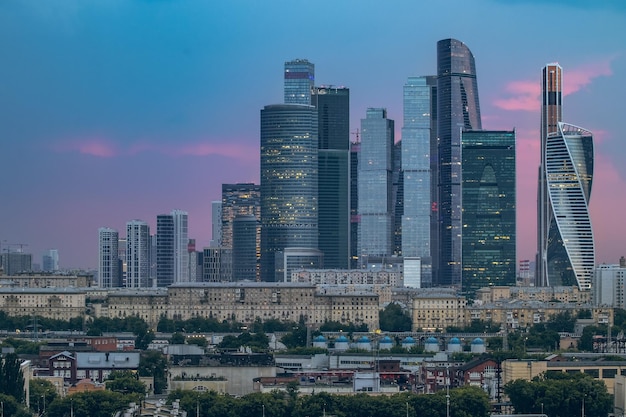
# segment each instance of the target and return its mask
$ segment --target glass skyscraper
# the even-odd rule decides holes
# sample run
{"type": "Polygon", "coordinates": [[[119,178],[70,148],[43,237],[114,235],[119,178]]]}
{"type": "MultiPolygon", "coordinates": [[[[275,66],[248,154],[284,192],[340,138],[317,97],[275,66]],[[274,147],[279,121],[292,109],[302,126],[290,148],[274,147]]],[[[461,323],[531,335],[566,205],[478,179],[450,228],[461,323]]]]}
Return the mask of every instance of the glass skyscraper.
{"type": "Polygon", "coordinates": [[[516,172],[515,131],[463,131],[462,139],[462,291],[471,294],[483,287],[506,285],[514,286],[516,282],[516,172]]]}
{"type": "Polygon", "coordinates": [[[285,62],[284,67],[284,103],[289,104],[296,104],[311,105],[311,96],[315,81],[314,72],[314,64],[305,59],[296,59],[294,60],[285,62]]]}
{"type": "Polygon", "coordinates": [[[582,128],[565,123],[559,122],[557,126],[557,132],[546,135],[545,164],[546,182],[552,214],[548,228],[546,259],[547,269],[547,286],[569,286],[576,285],[582,290],[590,290],[595,266],[595,249],[593,232],[588,208],[591,194],[594,161],[593,138],[592,133],[582,128]]]}
{"type": "Polygon", "coordinates": [[[403,198],[403,209],[401,233],[402,239],[402,255],[406,258],[420,258],[421,269],[420,274],[420,283],[430,284],[432,271],[431,260],[431,151],[433,140],[436,147],[436,127],[431,116],[431,111],[435,93],[436,77],[429,77],[409,77],[404,87],[403,94],[402,162],[403,198]]]}
{"type": "Polygon", "coordinates": [[[280,104],[266,106],[261,111],[261,155],[260,168],[261,190],[261,281],[275,281],[275,257],[277,253],[292,247],[318,249],[318,125],[317,108],[309,105],[280,104]]]}
{"type": "Polygon", "coordinates": [[[378,108],[368,108],[366,114],[366,118],[361,120],[361,141],[358,172],[358,209],[360,220],[359,226],[358,251],[360,258],[371,256],[391,256],[393,252],[393,240],[394,224],[393,207],[395,203],[393,198],[392,189],[393,156],[394,140],[394,121],[387,118],[386,109],[378,108]]]}
{"type": "Polygon", "coordinates": [[[315,87],[313,91],[313,105],[318,109],[318,211],[319,249],[324,253],[324,267],[347,269],[349,265],[349,246],[350,228],[349,195],[350,170],[349,165],[350,150],[349,111],[349,89],[332,87],[315,87]]]}
{"type": "Polygon", "coordinates": [[[438,216],[438,234],[436,238],[439,246],[439,266],[435,284],[442,285],[459,285],[461,281],[461,232],[461,130],[482,130],[474,56],[464,43],[454,39],[447,39],[437,42],[437,132],[439,141],[438,146],[438,198],[435,204],[438,216]]]}
{"type": "Polygon", "coordinates": [[[98,267],[98,283],[99,287],[103,288],[120,287],[119,258],[118,252],[119,236],[118,231],[107,227],[98,228],[99,242],[98,267]]]}
{"type": "Polygon", "coordinates": [[[126,279],[125,286],[128,288],[148,288],[152,286],[150,279],[150,265],[151,241],[149,227],[145,221],[138,220],[127,221],[126,234],[126,269],[126,279]]]}
{"type": "Polygon", "coordinates": [[[548,262],[549,230],[553,214],[548,191],[546,175],[546,143],[548,135],[558,132],[558,123],[562,121],[562,80],[563,72],[561,66],[555,62],[547,65],[542,69],[542,93],[540,145],[541,149],[538,185],[538,192],[537,205],[538,209],[537,222],[537,240],[538,244],[537,249],[536,275],[535,280],[537,286],[548,286],[548,262]]]}

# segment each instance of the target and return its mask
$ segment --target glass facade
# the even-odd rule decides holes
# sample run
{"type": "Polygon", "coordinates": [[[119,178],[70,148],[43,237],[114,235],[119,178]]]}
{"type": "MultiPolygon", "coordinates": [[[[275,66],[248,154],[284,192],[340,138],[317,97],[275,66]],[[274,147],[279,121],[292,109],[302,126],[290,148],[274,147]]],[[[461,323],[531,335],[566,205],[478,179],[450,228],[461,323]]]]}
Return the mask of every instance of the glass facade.
{"type": "Polygon", "coordinates": [[[402,163],[403,193],[403,210],[401,231],[402,241],[402,255],[406,258],[420,258],[422,268],[420,281],[427,285],[431,282],[431,169],[431,155],[432,141],[436,142],[436,128],[433,124],[431,113],[436,77],[409,77],[403,91],[402,163]]]}
{"type": "Polygon", "coordinates": [[[349,106],[349,89],[345,88],[325,87],[315,87],[313,91],[313,104],[317,108],[318,118],[318,212],[319,248],[324,254],[324,262],[325,268],[334,268],[347,269],[349,265],[349,239],[350,235],[349,190],[350,176],[349,159],[350,155],[349,106]]]}
{"type": "Polygon", "coordinates": [[[236,281],[244,280],[257,281],[258,272],[257,251],[257,237],[260,230],[259,225],[259,221],[255,215],[237,215],[234,219],[232,227],[233,240],[232,251],[232,260],[233,264],[232,269],[233,279],[236,281]]]}
{"type": "Polygon", "coordinates": [[[318,249],[318,126],[317,109],[311,105],[267,105],[261,112],[261,152],[260,171],[261,185],[261,281],[275,281],[275,253],[291,247],[318,249]]]}
{"type": "Polygon", "coordinates": [[[189,282],[189,274],[188,231],[188,213],[180,210],[174,210],[170,213],[173,219],[174,231],[174,242],[173,253],[174,259],[173,263],[174,269],[174,282],[189,282]]]}
{"type": "Polygon", "coordinates": [[[474,56],[464,43],[454,39],[447,39],[437,42],[437,131],[439,141],[438,146],[438,197],[436,203],[438,218],[438,236],[439,264],[436,285],[459,285],[461,280],[461,154],[461,130],[482,130],[474,56]]]}
{"type": "Polygon", "coordinates": [[[514,286],[516,282],[516,172],[515,131],[467,131],[462,133],[462,275],[462,291],[472,294],[481,287],[506,285],[514,286]]]}
{"type": "Polygon", "coordinates": [[[158,287],[166,287],[174,283],[174,221],[172,216],[167,214],[157,215],[157,246],[156,250],[157,262],[157,269],[156,274],[158,287]]]}
{"type": "Polygon", "coordinates": [[[538,210],[537,221],[537,234],[538,240],[536,282],[536,286],[548,286],[548,269],[547,262],[549,232],[550,225],[553,221],[552,217],[553,213],[550,201],[546,179],[546,141],[549,134],[558,133],[558,124],[562,119],[562,68],[557,64],[553,63],[545,66],[542,70],[542,96],[541,119],[541,137],[540,141],[541,151],[541,159],[539,171],[537,206],[538,210]]]}
{"type": "Polygon", "coordinates": [[[358,248],[359,257],[370,256],[391,256],[393,252],[393,235],[394,229],[392,183],[394,136],[394,121],[387,118],[386,109],[379,109],[369,108],[366,114],[366,118],[361,120],[361,139],[358,174],[358,209],[360,221],[359,225],[358,248]]]}
{"type": "Polygon", "coordinates": [[[126,260],[127,265],[125,286],[129,288],[147,288],[152,286],[150,279],[150,264],[151,242],[148,223],[138,220],[134,220],[127,223],[126,260]]]}
{"type": "Polygon", "coordinates": [[[120,287],[119,272],[119,262],[118,249],[119,235],[116,230],[109,228],[99,228],[98,232],[99,236],[99,261],[98,272],[99,286],[103,288],[120,287]]]}
{"type": "Polygon", "coordinates": [[[305,59],[296,59],[291,61],[285,62],[284,67],[284,103],[289,104],[296,104],[311,105],[311,95],[314,85],[314,64],[305,59]]]}
{"type": "Polygon", "coordinates": [[[558,122],[558,133],[548,135],[546,142],[546,181],[552,215],[548,226],[547,255],[546,253],[548,286],[565,286],[576,285],[582,290],[590,290],[595,266],[595,249],[593,232],[588,208],[591,193],[594,161],[593,152],[593,137],[590,131],[568,124],[558,122]]]}

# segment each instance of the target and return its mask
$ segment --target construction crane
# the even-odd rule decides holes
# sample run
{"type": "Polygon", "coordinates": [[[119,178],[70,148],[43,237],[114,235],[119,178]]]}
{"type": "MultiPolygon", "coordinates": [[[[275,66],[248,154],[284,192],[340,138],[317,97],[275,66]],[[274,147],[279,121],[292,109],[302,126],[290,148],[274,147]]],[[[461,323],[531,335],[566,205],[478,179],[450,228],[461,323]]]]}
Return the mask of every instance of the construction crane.
{"type": "Polygon", "coordinates": [[[19,246],[19,251],[16,253],[23,253],[23,249],[25,246],[29,246],[28,244],[24,243],[5,243],[7,253],[9,253],[12,246],[19,246]]]}

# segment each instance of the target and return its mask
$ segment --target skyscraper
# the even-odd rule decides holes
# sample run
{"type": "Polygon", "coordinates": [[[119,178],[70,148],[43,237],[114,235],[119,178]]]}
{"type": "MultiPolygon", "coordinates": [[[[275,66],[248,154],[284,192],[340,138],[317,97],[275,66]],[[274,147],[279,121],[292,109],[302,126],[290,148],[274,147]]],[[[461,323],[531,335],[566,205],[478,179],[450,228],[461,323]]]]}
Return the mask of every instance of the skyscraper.
{"type": "Polygon", "coordinates": [[[247,280],[256,281],[258,276],[258,269],[257,246],[259,227],[259,220],[254,214],[243,214],[235,217],[232,223],[232,238],[233,243],[232,248],[232,275],[234,281],[247,280]]]}
{"type": "Polygon", "coordinates": [[[437,132],[439,141],[438,148],[438,198],[435,203],[438,213],[438,234],[436,238],[439,246],[439,265],[436,285],[460,285],[461,279],[461,130],[482,130],[474,56],[464,43],[454,39],[447,39],[437,42],[437,132]]]}
{"type": "Polygon", "coordinates": [[[593,232],[588,208],[591,194],[594,161],[593,138],[592,133],[582,128],[565,123],[559,122],[557,126],[557,133],[549,133],[546,139],[545,158],[545,174],[551,213],[548,229],[546,255],[547,277],[547,286],[569,286],[576,285],[582,290],[590,290],[595,266],[595,248],[593,232]]]}
{"type": "Polygon", "coordinates": [[[540,141],[541,151],[538,184],[538,192],[537,205],[538,209],[537,222],[538,235],[536,282],[536,286],[548,286],[548,263],[547,259],[549,230],[553,215],[547,186],[546,173],[546,144],[548,135],[558,131],[558,123],[562,121],[562,67],[556,63],[546,64],[542,71],[542,95],[540,141]]]}
{"type": "Polygon", "coordinates": [[[516,282],[516,176],[515,131],[463,131],[462,136],[462,274],[462,291],[472,294],[481,287],[505,285],[514,286],[516,282]]]}
{"type": "Polygon", "coordinates": [[[431,235],[431,153],[432,145],[436,146],[436,130],[431,113],[435,93],[436,77],[409,77],[404,87],[403,102],[402,154],[403,204],[402,227],[402,255],[406,258],[419,258],[421,262],[420,282],[426,285],[430,284],[432,280],[431,235]]]}
{"type": "Polygon", "coordinates": [[[120,287],[119,279],[120,275],[119,270],[119,262],[118,249],[119,235],[117,231],[110,228],[104,227],[98,229],[99,244],[98,257],[98,285],[102,288],[120,287]]]}
{"type": "Polygon", "coordinates": [[[211,217],[212,221],[211,240],[209,246],[214,247],[220,247],[222,244],[222,201],[211,201],[212,211],[211,217]]]}
{"type": "Polygon", "coordinates": [[[362,133],[359,159],[358,182],[358,210],[360,219],[358,241],[358,250],[360,258],[371,256],[391,256],[393,252],[393,234],[394,230],[392,182],[394,138],[394,121],[387,118],[386,109],[378,108],[368,108],[366,114],[366,118],[361,120],[361,129],[362,133]]]}
{"type": "Polygon", "coordinates": [[[59,269],[59,255],[57,249],[49,249],[43,254],[42,259],[42,270],[45,272],[57,272],[59,269]]]}
{"type": "Polygon", "coordinates": [[[126,243],[127,247],[126,254],[126,261],[127,265],[125,286],[129,288],[144,288],[151,287],[150,278],[150,263],[151,243],[149,227],[145,221],[138,220],[127,221],[126,232],[127,238],[126,243]]]}
{"type": "Polygon", "coordinates": [[[314,64],[305,59],[296,59],[294,60],[285,62],[284,67],[284,103],[289,104],[295,104],[310,105],[312,90],[314,86],[314,64]]]}
{"type": "Polygon", "coordinates": [[[173,219],[174,233],[174,264],[174,283],[189,282],[189,275],[188,228],[188,213],[181,210],[174,210],[170,213],[173,219]]]}
{"type": "Polygon", "coordinates": [[[336,268],[347,269],[349,265],[349,242],[350,234],[349,191],[350,174],[349,167],[350,146],[349,115],[349,88],[315,87],[313,91],[313,105],[317,108],[318,124],[318,210],[319,249],[324,253],[324,268],[336,268]]]}
{"type": "Polygon", "coordinates": [[[172,216],[168,214],[157,215],[157,230],[156,234],[157,246],[156,250],[157,262],[156,270],[157,283],[157,287],[166,287],[174,283],[174,220],[172,216]]]}
{"type": "Polygon", "coordinates": [[[318,121],[316,108],[309,105],[267,105],[261,111],[261,159],[260,163],[261,193],[261,281],[275,281],[275,253],[290,247],[317,249],[318,241],[318,209],[317,205],[318,187],[318,121]]]}
{"type": "Polygon", "coordinates": [[[360,138],[357,131],[357,138],[355,142],[351,143],[350,150],[350,269],[355,269],[358,265],[358,232],[360,220],[358,213],[358,172],[360,149],[360,138]]]}

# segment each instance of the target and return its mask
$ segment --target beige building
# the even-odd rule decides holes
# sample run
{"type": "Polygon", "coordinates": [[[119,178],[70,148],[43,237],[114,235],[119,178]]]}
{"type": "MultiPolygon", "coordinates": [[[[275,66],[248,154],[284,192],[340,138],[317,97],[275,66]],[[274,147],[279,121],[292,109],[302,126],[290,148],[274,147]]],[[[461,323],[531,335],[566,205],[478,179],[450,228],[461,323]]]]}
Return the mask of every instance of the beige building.
{"type": "Polygon", "coordinates": [[[352,270],[330,269],[318,269],[316,270],[297,270],[292,273],[291,281],[294,282],[306,283],[318,285],[345,285],[350,284],[355,285],[376,285],[396,287],[403,287],[403,273],[399,270],[366,270],[358,269],[352,270]]]}
{"type": "Polygon", "coordinates": [[[476,293],[476,300],[486,303],[493,302],[515,300],[549,302],[574,303],[589,303],[591,299],[591,291],[581,291],[577,286],[567,287],[562,286],[550,287],[521,287],[499,286],[493,287],[486,287],[479,289],[476,293]]]}
{"type": "Polygon", "coordinates": [[[466,310],[467,304],[465,298],[457,294],[455,290],[439,289],[423,290],[413,297],[413,309],[412,313],[413,321],[413,330],[432,331],[443,331],[450,326],[463,327],[467,325],[466,310]]]}
{"type": "Polygon", "coordinates": [[[110,318],[124,318],[128,316],[137,316],[141,318],[154,328],[162,316],[167,316],[169,306],[167,290],[163,289],[141,290],[126,290],[110,292],[107,298],[106,308],[106,316],[110,318]]]}
{"type": "Polygon", "coordinates": [[[90,287],[93,281],[93,277],[90,275],[74,275],[56,274],[34,273],[26,273],[22,274],[7,276],[2,276],[0,279],[0,287],[16,287],[39,288],[59,287],[64,288],[68,287],[81,288],[90,287]]]}
{"type": "Polygon", "coordinates": [[[0,287],[0,309],[10,316],[31,316],[35,315],[47,318],[67,321],[70,319],[84,316],[85,312],[85,291],[80,289],[72,288],[12,288],[0,287]]]}

